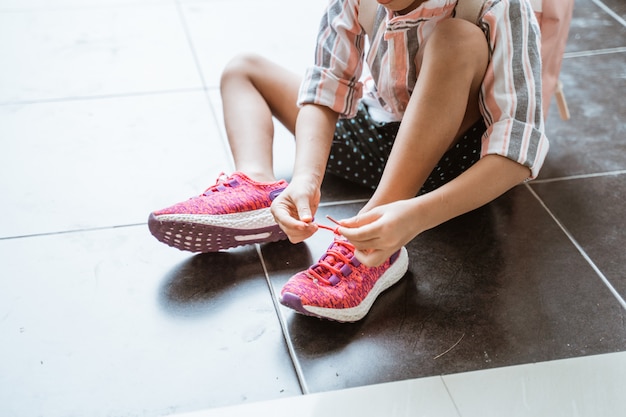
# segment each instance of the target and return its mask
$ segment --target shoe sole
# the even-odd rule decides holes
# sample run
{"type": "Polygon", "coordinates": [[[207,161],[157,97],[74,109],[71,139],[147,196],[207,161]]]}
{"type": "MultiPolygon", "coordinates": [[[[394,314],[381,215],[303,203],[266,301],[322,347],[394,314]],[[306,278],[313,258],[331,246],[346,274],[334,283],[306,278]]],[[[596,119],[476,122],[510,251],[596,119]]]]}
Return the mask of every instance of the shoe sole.
{"type": "Polygon", "coordinates": [[[228,249],[248,244],[274,242],[288,238],[275,222],[268,208],[245,213],[237,213],[229,215],[187,215],[171,214],[157,216],[153,214],[149,215],[148,226],[150,231],[157,240],[168,245],[184,251],[207,253],[228,249]]]}
{"type": "Polygon", "coordinates": [[[364,300],[358,305],[354,307],[342,309],[335,309],[303,305],[299,296],[291,293],[286,293],[281,296],[280,303],[294,310],[298,313],[319,318],[340,322],[355,322],[360,320],[365,317],[380,294],[398,282],[405,274],[408,269],[408,255],[406,248],[402,247],[399,253],[398,257],[385,273],[380,277],[364,300]]]}

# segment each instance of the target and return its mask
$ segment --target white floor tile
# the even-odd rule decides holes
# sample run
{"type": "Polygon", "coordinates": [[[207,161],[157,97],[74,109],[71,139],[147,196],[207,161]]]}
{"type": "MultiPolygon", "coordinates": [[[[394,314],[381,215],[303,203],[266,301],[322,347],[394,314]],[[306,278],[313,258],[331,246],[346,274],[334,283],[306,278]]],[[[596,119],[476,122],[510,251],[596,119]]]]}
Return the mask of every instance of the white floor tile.
{"type": "Polygon", "coordinates": [[[454,375],[445,376],[444,381],[463,417],[560,417],[599,417],[626,416],[626,402],[624,398],[626,383],[626,352],[525,365],[454,375]]]}
{"type": "Polygon", "coordinates": [[[626,415],[626,404],[623,400],[624,387],[626,383],[626,352],[612,354],[501,368],[489,370],[406,381],[293,397],[284,399],[177,415],[172,417],[246,417],[252,415],[286,417],[296,415],[304,417],[328,417],[352,415],[363,417],[393,416],[404,417],[427,416],[492,417],[609,417],[626,415]]]}
{"type": "Polygon", "coordinates": [[[0,194],[5,202],[0,220],[0,237],[146,222],[149,213],[199,194],[214,181],[220,171],[231,171],[231,158],[204,93],[180,93],[94,100],[43,103],[20,106],[0,106],[0,136],[4,145],[0,157],[0,194]]]}
{"type": "Polygon", "coordinates": [[[171,4],[176,0],[0,0],[0,12],[5,11],[45,10],[49,9],[99,7],[118,6],[152,5],[155,4],[171,4]]]}
{"type": "Polygon", "coordinates": [[[417,380],[404,381],[365,387],[307,395],[278,400],[204,411],[174,416],[178,417],[238,417],[261,416],[284,417],[344,417],[348,416],[369,417],[424,417],[428,416],[445,417],[459,417],[440,377],[434,377],[417,380]]]}
{"type": "Polygon", "coordinates": [[[300,74],[313,63],[317,30],[324,8],[327,4],[326,0],[299,2],[296,8],[292,1],[282,0],[259,1],[255,0],[235,0],[195,1],[189,0],[183,2],[186,19],[189,25],[191,36],[206,82],[209,87],[219,86],[219,77],[225,65],[237,54],[251,52],[262,55],[300,74]]]}
{"type": "Polygon", "coordinates": [[[116,7],[81,9],[57,9],[41,11],[13,12],[0,13],[0,56],[12,65],[0,65],[0,103],[120,94],[178,89],[201,88],[202,84],[176,6],[172,4],[137,7],[116,7]]]}

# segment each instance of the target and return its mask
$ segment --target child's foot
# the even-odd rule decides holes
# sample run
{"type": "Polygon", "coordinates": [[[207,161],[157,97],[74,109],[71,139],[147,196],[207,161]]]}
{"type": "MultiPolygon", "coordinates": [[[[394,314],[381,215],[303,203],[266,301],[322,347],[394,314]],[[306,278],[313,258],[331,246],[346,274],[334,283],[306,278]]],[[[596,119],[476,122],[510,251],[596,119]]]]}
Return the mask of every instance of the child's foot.
{"type": "Polygon", "coordinates": [[[261,183],[254,181],[241,172],[236,172],[229,176],[221,174],[215,185],[210,187],[201,195],[150,214],[148,223],[150,231],[158,240],[177,249],[195,252],[213,252],[246,244],[271,242],[287,238],[275,221],[270,211],[270,206],[275,197],[287,187],[287,182],[283,180],[269,183],[261,183]]]}
{"type": "Polygon", "coordinates": [[[378,295],[401,279],[407,270],[408,266],[407,250],[403,247],[380,266],[371,268],[362,265],[354,255],[354,247],[341,237],[337,237],[319,261],[308,269],[293,276],[282,289],[280,303],[302,314],[343,322],[355,322],[365,317],[378,295]]]}

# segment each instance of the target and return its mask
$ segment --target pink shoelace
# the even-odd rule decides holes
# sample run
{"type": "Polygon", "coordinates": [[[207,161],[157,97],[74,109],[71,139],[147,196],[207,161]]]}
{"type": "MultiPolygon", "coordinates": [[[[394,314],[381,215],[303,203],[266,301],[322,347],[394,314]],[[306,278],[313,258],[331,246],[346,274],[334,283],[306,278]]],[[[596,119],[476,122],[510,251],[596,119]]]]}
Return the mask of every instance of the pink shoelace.
{"type": "MultiPolygon", "coordinates": [[[[318,223],[317,225],[319,228],[331,231],[336,235],[334,242],[323,257],[317,263],[313,265],[307,270],[307,274],[312,278],[314,282],[320,282],[326,285],[333,286],[337,285],[340,281],[340,277],[349,275],[352,271],[352,267],[358,267],[361,263],[355,258],[353,253],[355,248],[352,244],[342,238],[338,230],[339,226],[335,228],[318,223]],[[340,249],[342,246],[345,250],[352,253],[352,258],[348,258],[344,252],[340,249]],[[335,266],[338,262],[344,264],[339,268],[335,266]],[[324,277],[330,274],[329,278],[324,277]]],[[[340,224],[331,217],[327,216],[328,219],[338,225],[340,224]]]]}
{"type": "Polygon", "coordinates": [[[234,187],[239,185],[239,181],[235,178],[231,178],[222,171],[218,176],[215,184],[206,189],[202,194],[206,196],[216,192],[225,191],[229,187],[234,187]]]}

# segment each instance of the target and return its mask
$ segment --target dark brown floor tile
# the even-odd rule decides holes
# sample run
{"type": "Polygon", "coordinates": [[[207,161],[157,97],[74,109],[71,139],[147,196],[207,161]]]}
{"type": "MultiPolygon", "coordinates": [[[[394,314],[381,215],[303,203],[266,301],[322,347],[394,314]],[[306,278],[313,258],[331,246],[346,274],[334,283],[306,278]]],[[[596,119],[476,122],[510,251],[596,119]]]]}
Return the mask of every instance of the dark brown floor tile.
{"type": "Polygon", "coordinates": [[[321,202],[324,204],[340,201],[367,200],[372,195],[373,190],[367,187],[362,186],[341,178],[328,174],[327,174],[322,185],[322,198],[321,202]]]}
{"type": "Polygon", "coordinates": [[[622,0],[602,0],[603,3],[613,12],[622,18],[626,20],[626,3],[622,0]]]}
{"type": "Polygon", "coordinates": [[[546,133],[550,141],[550,150],[539,178],[552,178],[573,175],[612,171],[626,169],[626,127],[624,116],[626,112],[626,102],[623,98],[623,93],[626,89],[626,80],[623,76],[626,71],[626,53],[610,54],[586,57],[572,58],[564,60],[561,76],[572,118],[568,121],[560,120],[554,102],[546,124],[546,133]]]}
{"type": "Polygon", "coordinates": [[[0,403],[5,416],[85,416],[106,415],[125,416],[138,415],[155,416],[297,395],[301,392],[255,247],[208,255],[189,255],[155,242],[144,227],[135,227],[0,241],[1,264],[0,271],[0,379],[0,403]]]}
{"type": "MultiPolygon", "coordinates": [[[[576,0],[573,13],[566,52],[576,52],[612,48],[626,46],[624,40],[626,37],[626,28],[610,15],[591,0],[576,0]]],[[[616,3],[622,0],[615,0],[616,3]]]]}
{"type": "Polygon", "coordinates": [[[606,277],[622,296],[626,298],[626,243],[626,235],[623,229],[625,211],[623,205],[626,200],[626,174],[534,184],[531,186],[568,231],[569,231],[606,277]]]}
{"type": "MultiPolygon", "coordinates": [[[[461,217],[423,234],[409,245],[410,270],[402,281],[380,296],[367,317],[356,324],[339,324],[298,315],[284,308],[288,331],[309,389],[316,392],[397,380],[626,350],[626,330],[623,325],[624,311],[527,188],[520,186],[490,205],[461,217]]],[[[292,274],[307,267],[312,260],[319,257],[332,238],[329,232],[321,231],[296,249],[288,249],[288,243],[263,247],[263,254],[276,294],[292,274]]],[[[360,205],[324,206],[318,215],[321,220],[326,212],[340,218],[354,214],[360,205]]]]}

